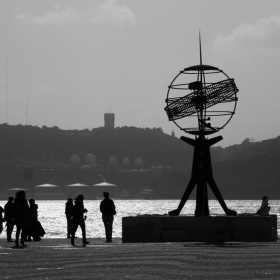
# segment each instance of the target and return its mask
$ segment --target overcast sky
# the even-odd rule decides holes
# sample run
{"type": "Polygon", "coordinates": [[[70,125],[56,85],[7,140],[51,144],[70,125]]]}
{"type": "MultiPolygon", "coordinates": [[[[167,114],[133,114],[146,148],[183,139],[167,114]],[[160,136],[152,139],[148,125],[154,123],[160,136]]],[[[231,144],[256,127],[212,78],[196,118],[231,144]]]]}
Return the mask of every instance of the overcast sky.
{"type": "Polygon", "coordinates": [[[56,126],[62,129],[89,129],[104,126],[104,113],[108,112],[115,113],[115,126],[160,127],[169,135],[174,128],[176,137],[186,134],[177,128],[173,122],[169,122],[164,109],[168,86],[176,75],[185,68],[199,63],[199,45],[198,34],[201,29],[202,43],[203,63],[215,66],[223,70],[229,76],[234,79],[239,89],[236,113],[227,126],[216,135],[222,135],[224,139],[219,145],[226,146],[240,143],[247,137],[260,141],[280,135],[279,115],[280,95],[279,89],[280,71],[280,0],[236,0],[232,1],[218,0],[193,1],[179,0],[67,0],[63,1],[41,0],[1,0],[0,5],[0,123],[6,123],[6,56],[8,63],[8,107],[7,116],[9,125],[26,124],[51,127],[56,126]],[[27,96],[29,108],[27,120],[27,96]]]}

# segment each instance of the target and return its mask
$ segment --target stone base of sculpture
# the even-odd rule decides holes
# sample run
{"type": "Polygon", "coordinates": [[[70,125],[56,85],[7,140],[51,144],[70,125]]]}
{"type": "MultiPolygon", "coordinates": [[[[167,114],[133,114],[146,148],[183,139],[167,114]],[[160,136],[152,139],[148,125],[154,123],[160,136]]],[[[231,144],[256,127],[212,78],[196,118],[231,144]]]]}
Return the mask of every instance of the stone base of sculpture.
{"type": "Polygon", "coordinates": [[[256,215],[224,216],[203,216],[199,217],[191,216],[181,216],[175,217],[151,215],[142,215],[144,216],[122,217],[122,242],[125,243],[150,242],[228,242],[232,241],[249,242],[256,242],[275,241],[277,238],[277,215],[262,216],[256,215]]]}

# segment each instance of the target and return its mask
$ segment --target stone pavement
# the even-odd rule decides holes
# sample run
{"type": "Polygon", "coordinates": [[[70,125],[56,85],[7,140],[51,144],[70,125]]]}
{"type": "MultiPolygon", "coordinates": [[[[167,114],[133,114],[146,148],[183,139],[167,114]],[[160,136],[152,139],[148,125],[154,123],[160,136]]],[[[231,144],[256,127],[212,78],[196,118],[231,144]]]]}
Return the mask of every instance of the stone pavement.
{"type": "Polygon", "coordinates": [[[145,243],[123,244],[120,238],[113,240],[113,243],[104,243],[104,239],[96,238],[89,239],[90,243],[86,248],[81,246],[81,238],[77,238],[75,247],[71,246],[69,239],[43,239],[39,242],[28,242],[28,247],[21,249],[12,249],[13,243],[7,243],[5,239],[0,239],[0,279],[120,279],[206,279],[239,279],[252,279],[256,280],[271,279],[280,279],[280,241],[272,242],[258,242],[196,243],[185,242],[181,243],[145,243]]]}

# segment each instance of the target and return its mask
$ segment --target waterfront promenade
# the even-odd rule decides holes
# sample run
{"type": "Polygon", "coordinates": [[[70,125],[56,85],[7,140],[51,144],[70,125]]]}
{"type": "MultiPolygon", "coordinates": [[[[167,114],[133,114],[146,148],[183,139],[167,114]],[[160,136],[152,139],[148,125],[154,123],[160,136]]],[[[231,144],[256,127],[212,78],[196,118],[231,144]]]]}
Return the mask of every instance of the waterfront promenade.
{"type": "Polygon", "coordinates": [[[104,239],[98,238],[89,238],[90,244],[86,247],[81,247],[81,238],[76,239],[77,247],[70,246],[70,239],[43,239],[39,242],[28,242],[28,247],[21,249],[12,249],[13,243],[7,243],[5,239],[0,238],[0,279],[121,279],[201,279],[205,280],[211,279],[215,280],[222,279],[252,279],[256,280],[271,279],[280,279],[280,241],[272,242],[243,242],[209,243],[184,242],[180,243],[145,243],[123,244],[120,238],[115,239],[112,243],[104,243],[104,239]]]}

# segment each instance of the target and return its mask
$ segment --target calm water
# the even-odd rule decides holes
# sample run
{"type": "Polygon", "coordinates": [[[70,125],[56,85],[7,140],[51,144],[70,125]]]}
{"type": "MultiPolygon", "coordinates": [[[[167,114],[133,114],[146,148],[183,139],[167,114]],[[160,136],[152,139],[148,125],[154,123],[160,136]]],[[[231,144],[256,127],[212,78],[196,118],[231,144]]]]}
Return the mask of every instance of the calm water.
{"type": "MultiPolygon", "coordinates": [[[[147,214],[166,214],[171,210],[176,209],[179,203],[179,200],[115,200],[117,214],[114,221],[113,234],[114,237],[122,237],[122,217],[127,216],[133,216],[147,214]]],[[[45,238],[65,238],[67,235],[66,230],[65,205],[66,201],[41,201],[39,200],[35,202],[39,205],[38,214],[38,218],[46,232],[45,238]]],[[[95,238],[98,237],[105,237],[104,229],[101,218],[101,214],[99,211],[100,200],[85,200],[84,205],[88,210],[88,214],[86,222],[87,236],[95,238]]],[[[260,206],[261,202],[260,200],[229,200],[225,202],[229,208],[235,210],[240,214],[245,213],[252,214],[256,212],[260,206]]],[[[219,204],[216,200],[209,201],[209,206],[211,215],[225,215],[219,204]]],[[[195,200],[189,200],[186,204],[180,215],[193,215],[195,208],[195,200]]],[[[280,200],[271,200],[269,203],[271,207],[271,214],[279,214],[280,210],[280,200]]],[[[278,222],[278,235],[280,232],[280,216],[278,222]]],[[[7,201],[0,201],[0,205],[2,208],[7,201]]],[[[77,237],[81,236],[80,227],[77,232],[77,237]]],[[[4,231],[1,236],[1,238],[5,236],[4,231]]]]}

